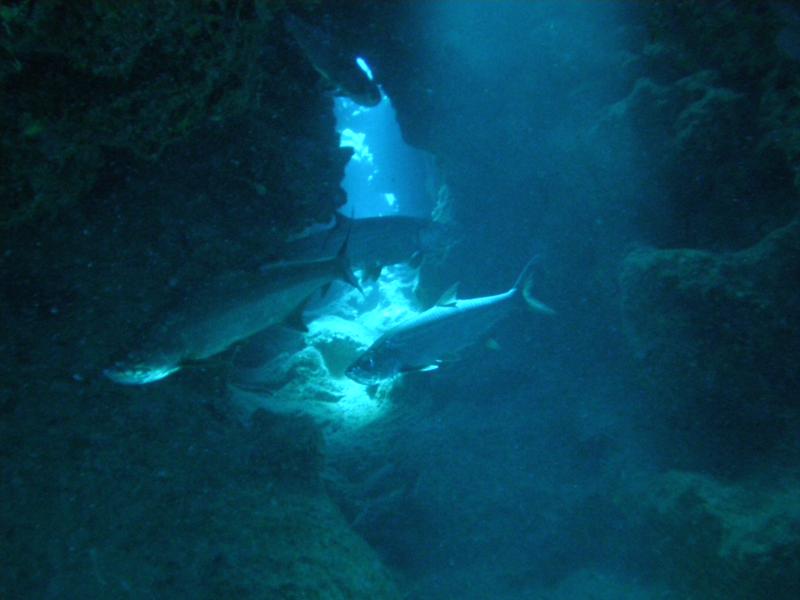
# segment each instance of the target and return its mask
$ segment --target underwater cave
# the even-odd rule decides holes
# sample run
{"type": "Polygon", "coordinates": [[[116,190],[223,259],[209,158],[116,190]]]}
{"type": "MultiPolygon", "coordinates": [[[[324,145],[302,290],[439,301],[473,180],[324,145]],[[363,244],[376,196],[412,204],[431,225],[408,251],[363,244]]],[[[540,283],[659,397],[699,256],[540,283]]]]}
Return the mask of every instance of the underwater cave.
{"type": "Polygon", "coordinates": [[[0,598],[153,598],[503,600],[787,599],[800,598],[800,341],[800,223],[798,215],[800,12],[791,2],[511,0],[78,3],[44,0],[0,6],[0,278],[0,472],[0,598]]]}

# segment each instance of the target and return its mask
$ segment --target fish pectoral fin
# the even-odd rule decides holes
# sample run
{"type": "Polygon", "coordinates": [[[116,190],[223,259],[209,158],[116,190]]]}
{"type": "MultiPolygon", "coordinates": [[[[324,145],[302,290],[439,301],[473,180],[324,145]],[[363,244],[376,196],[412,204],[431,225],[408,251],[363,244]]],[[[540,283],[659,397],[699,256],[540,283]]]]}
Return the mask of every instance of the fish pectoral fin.
{"type": "Polygon", "coordinates": [[[457,299],[458,283],[455,283],[448,288],[441,296],[436,304],[437,306],[452,307],[456,305],[457,299]]]}
{"type": "Polygon", "coordinates": [[[364,277],[365,281],[377,281],[381,274],[383,265],[376,263],[375,264],[368,266],[364,268],[364,277]]]}
{"type": "Polygon", "coordinates": [[[334,225],[326,230],[322,245],[320,249],[321,253],[325,253],[331,240],[335,233],[337,233],[344,228],[349,226],[349,222],[345,216],[338,212],[336,212],[334,216],[334,225]]]}
{"type": "Polygon", "coordinates": [[[413,253],[408,262],[409,266],[414,269],[418,269],[421,265],[423,261],[424,257],[424,253],[418,250],[413,253]]]}
{"type": "Polygon", "coordinates": [[[311,297],[310,295],[296,307],[287,317],[284,321],[284,325],[290,328],[304,333],[309,331],[303,319],[303,313],[311,297]]]}

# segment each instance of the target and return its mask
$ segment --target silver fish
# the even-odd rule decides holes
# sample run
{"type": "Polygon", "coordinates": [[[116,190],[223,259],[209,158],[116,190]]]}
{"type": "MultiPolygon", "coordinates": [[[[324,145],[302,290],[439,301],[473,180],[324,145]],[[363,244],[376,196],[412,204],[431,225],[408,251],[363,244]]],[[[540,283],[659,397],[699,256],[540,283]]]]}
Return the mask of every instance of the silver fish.
{"type": "Polygon", "coordinates": [[[554,311],[533,297],[530,290],[532,270],[537,260],[533,259],[527,265],[511,289],[501,294],[460,300],[456,299],[456,285],[449,289],[434,307],[401,323],[384,334],[346,370],[347,377],[366,385],[377,383],[400,373],[435,370],[445,358],[457,356],[459,352],[475,342],[495,324],[513,310],[524,305],[537,312],[552,315],[554,311]]]}
{"type": "Polygon", "coordinates": [[[364,269],[367,279],[377,279],[383,266],[407,262],[414,268],[419,266],[424,256],[444,250],[447,243],[454,239],[456,234],[452,228],[428,219],[408,216],[391,216],[354,219],[346,217],[337,212],[335,224],[326,230],[287,243],[279,252],[282,257],[290,259],[306,259],[323,255],[340,244],[349,235],[349,254],[353,268],[364,269]]]}
{"type": "Polygon", "coordinates": [[[359,285],[350,268],[345,241],[338,255],[331,258],[307,261],[281,262],[262,268],[260,273],[246,273],[218,281],[197,293],[180,309],[172,312],[145,333],[139,346],[103,372],[110,379],[119,384],[140,385],[161,380],[189,364],[207,359],[221,353],[237,343],[273,325],[284,323],[303,329],[302,313],[306,300],[320,288],[327,286],[335,279],[341,279],[360,290],[359,285]]]}

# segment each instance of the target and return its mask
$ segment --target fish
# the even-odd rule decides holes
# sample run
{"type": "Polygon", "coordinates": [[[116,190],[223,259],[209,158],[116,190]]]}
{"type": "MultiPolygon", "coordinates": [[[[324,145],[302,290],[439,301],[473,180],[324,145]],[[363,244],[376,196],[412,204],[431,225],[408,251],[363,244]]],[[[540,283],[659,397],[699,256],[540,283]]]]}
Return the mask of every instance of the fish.
{"type": "Polygon", "coordinates": [[[283,21],[285,27],[316,71],[336,90],[337,95],[342,95],[365,107],[375,107],[383,100],[380,88],[359,66],[355,55],[347,52],[335,39],[324,31],[288,12],[283,21]]]}
{"type": "Polygon", "coordinates": [[[538,261],[536,257],[529,261],[511,288],[506,292],[494,295],[467,299],[457,299],[457,284],[448,289],[433,307],[397,325],[383,334],[347,368],[346,375],[355,381],[367,385],[377,384],[398,374],[436,370],[444,361],[457,359],[460,353],[483,336],[499,321],[519,307],[526,306],[536,312],[547,315],[554,315],[555,311],[534,297],[531,292],[533,269],[538,261]]]}
{"type": "Polygon", "coordinates": [[[426,255],[442,251],[455,235],[449,226],[424,218],[405,216],[390,216],[353,219],[336,212],[334,225],[328,229],[287,243],[279,251],[280,256],[291,259],[318,257],[326,252],[327,248],[334,247],[349,235],[349,256],[353,267],[362,270],[366,280],[377,280],[384,266],[408,262],[413,268],[418,268],[426,255]]]}
{"type": "Polygon", "coordinates": [[[362,290],[351,269],[347,249],[348,241],[346,238],[335,257],[304,261],[288,261],[275,263],[262,268],[259,272],[244,272],[221,278],[201,290],[180,308],[169,312],[153,326],[146,329],[139,345],[104,371],[104,375],[115,383],[129,385],[144,385],[164,379],[186,366],[200,364],[273,325],[284,323],[305,331],[302,313],[308,299],[320,289],[330,285],[335,280],[342,280],[357,289],[362,290]]]}

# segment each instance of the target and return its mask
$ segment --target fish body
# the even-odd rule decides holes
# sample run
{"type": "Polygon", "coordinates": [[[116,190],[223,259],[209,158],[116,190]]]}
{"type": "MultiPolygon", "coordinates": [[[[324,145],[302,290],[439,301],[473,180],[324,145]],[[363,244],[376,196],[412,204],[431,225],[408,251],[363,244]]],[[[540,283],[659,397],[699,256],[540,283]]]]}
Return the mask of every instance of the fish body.
{"type": "Polygon", "coordinates": [[[429,219],[405,216],[374,217],[361,219],[351,219],[337,213],[335,225],[327,230],[287,243],[281,251],[282,256],[290,259],[311,258],[323,255],[339,245],[349,234],[348,251],[353,268],[364,270],[372,276],[378,275],[382,266],[407,262],[417,266],[423,256],[443,249],[449,237],[447,230],[444,226],[429,219]]]}
{"type": "Polygon", "coordinates": [[[223,352],[235,344],[273,325],[289,321],[301,326],[300,313],[306,300],[320,288],[339,278],[358,288],[344,252],[345,244],[337,257],[325,259],[276,263],[263,268],[260,273],[242,273],[216,281],[191,297],[186,305],[169,313],[145,334],[140,345],[103,373],[117,383],[134,385],[150,383],[165,378],[187,364],[207,359],[223,352]]]}
{"type": "Polygon", "coordinates": [[[373,107],[380,103],[382,96],[379,88],[357,64],[355,55],[345,51],[335,39],[322,30],[291,14],[287,14],[284,19],[284,25],[316,71],[337,90],[340,95],[346,96],[362,106],[373,107]]]}
{"type": "Polygon", "coordinates": [[[442,361],[457,357],[459,353],[482,337],[499,321],[516,309],[526,304],[531,309],[544,314],[554,314],[552,310],[530,294],[530,276],[535,261],[531,260],[512,288],[501,294],[460,300],[455,298],[455,285],[435,306],[387,331],[347,369],[346,374],[352,379],[364,384],[374,384],[400,373],[431,370],[437,368],[442,361]]]}

